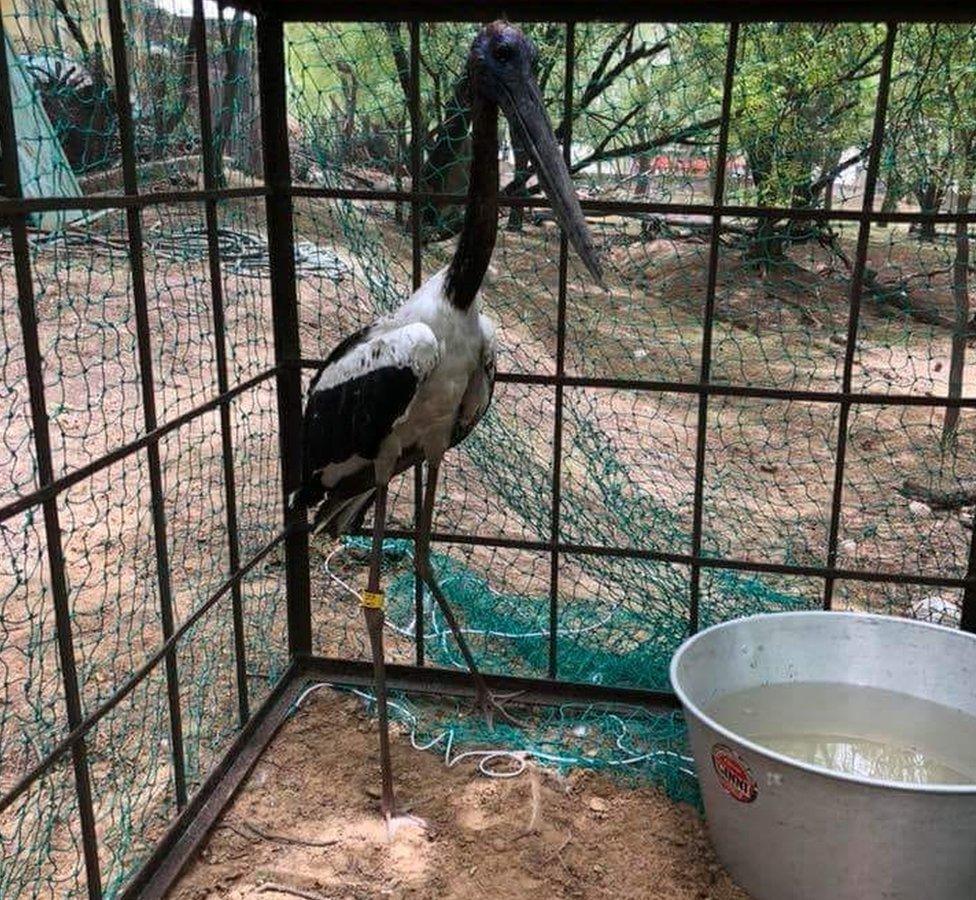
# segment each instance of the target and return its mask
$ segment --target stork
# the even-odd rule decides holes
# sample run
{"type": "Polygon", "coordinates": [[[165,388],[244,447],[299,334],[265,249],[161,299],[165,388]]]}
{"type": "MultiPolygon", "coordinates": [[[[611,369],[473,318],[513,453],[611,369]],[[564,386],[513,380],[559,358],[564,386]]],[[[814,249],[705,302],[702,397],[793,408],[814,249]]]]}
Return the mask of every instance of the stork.
{"type": "Polygon", "coordinates": [[[367,591],[361,597],[372,652],[379,723],[382,781],[381,810],[389,826],[396,814],[389,746],[383,643],[384,612],[379,578],[389,479],[421,462],[427,462],[427,475],[415,551],[415,572],[433,595],[455,637],[472,676],[479,701],[488,715],[502,708],[489,691],[431,567],[429,549],[439,467],[444,454],[468,435],[489,407],[494,383],[496,345],[494,324],[479,311],[478,295],[496,240],[498,217],[498,109],[503,111],[514,135],[530,154],[538,178],[567,237],[598,283],[601,278],[600,263],[535,81],[536,47],[516,27],[500,20],[483,27],[472,44],[467,63],[471,99],[472,147],[468,195],[463,227],[451,263],[424,283],[398,310],[340,341],[311,381],[305,410],[303,482],[292,501],[307,509],[315,508],[314,527],[336,536],[359,526],[370,504],[375,508],[367,591]]]}

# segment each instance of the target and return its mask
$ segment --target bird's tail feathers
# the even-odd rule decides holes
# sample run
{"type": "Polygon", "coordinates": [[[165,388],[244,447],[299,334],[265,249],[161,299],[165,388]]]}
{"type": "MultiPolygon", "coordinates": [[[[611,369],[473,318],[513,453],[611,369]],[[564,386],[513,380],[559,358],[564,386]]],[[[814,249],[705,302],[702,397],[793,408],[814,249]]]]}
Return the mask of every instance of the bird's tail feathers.
{"type": "Polygon", "coordinates": [[[325,530],[333,539],[361,527],[366,512],[374,499],[375,489],[371,489],[363,493],[349,497],[328,497],[317,509],[312,526],[313,535],[325,530]]]}
{"type": "Polygon", "coordinates": [[[315,506],[321,502],[325,496],[325,491],[321,484],[317,482],[307,482],[291,493],[288,497],[288,508],[293,509],[298,508],[309,509],[315,506]]]}

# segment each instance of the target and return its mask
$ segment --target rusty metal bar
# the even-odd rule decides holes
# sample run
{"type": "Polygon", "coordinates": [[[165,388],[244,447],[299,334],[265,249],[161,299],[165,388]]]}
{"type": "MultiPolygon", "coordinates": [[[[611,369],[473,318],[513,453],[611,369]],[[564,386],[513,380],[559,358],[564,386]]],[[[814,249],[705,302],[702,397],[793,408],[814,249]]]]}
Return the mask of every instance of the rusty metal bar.
{"type": "MultiPolygon", "coordinates": [[[[485,672],[484,677],[489,687],[498,693],[518,693],[518,704],[555,705],[568,703],[605,704],[610,707],[624,705],[642,705],[662,714],[671,714],[678,706],[677,696],[670,692],[630,686],[603,685],[491,673],[485,672]]],[[[422,668],[397,664],[387,664],[387,684],[390,689],[442,696],[474,697],[475,693],[469,674],[464,670],[430,666],[422,668]]],[[[335,686],[350,685],[371,686],[370,664],[366,661],[315,656],[302,661],[300,672],[317,675],[335,686]]]]}
{"type": "Polygon", "coordinates": [[[281,531],[236,572],[232,573],[192,614],[185,619],[168,639],[131,675],[129,679],[92,713],[79,721],[63,739],[57,743],[44,759],[17,781],[0,799],[0,814],[38,779],[51,769],[65,753],[84,746],[85,735],[103,718],[133,691],[155,668],[161,661],[174,651],[179,640],[190,629],[230,590],[232,585],[244,577],[279,545],[285,541],[286,531],[281,531]]]}
{"type": "MultiPolygon", "coordinates": [[[[666,381],[661,380],[608,378],[566,375],[559,379],[554,375],[535,373],[501,372],[496,375],[496,382],[554,386],[560,383],[568,387],[612,389],[692,394],[708,392],[713,395],[821,403],[838,403],[846,400],[858,404],[874,405],[976,408],[976,396],[953,398],[935,396],[832,391],[817,391],[717,383],[713,381],[706,385],[696,382],[666,381]]],[[[302,368],[322,368],[324,359],[304,359],[299,362],[302,368]]]]}
{"type": "Polygon", "coordinates": [[[965,631],[976,633],[976,521],[973,521],[973,534],[971,538],[967,574],[968,585],[964,588],[960,627],[965,631]]]}
{"type": "MultiPolygon", "coordinates": [[[[222,274],[218,233],[219,225],[216,199],[208,199],[205,203],[205,212],[218,384],[220,395],[227,394],[228,388],[227,337],[222,274]]],[[[213,129],[206,28],[203,11],[203,0],[193,0],[193,27],[197,29],[196,54],[201,132],[201,150],[205,188],[209,191],[218,189],[217,161],[214,150],[213,129]]],[[[240,556],[233,440],[229,400],[219,404],[228,547],[229,571],[234,572],[240,567],[240,556]]],[[[239,581],[232,585],[232,625],[234,642],[239,725],[243,727],[249,717],[246,654],[241,587],[239,581]]],[[[222,4],[218,9],[218,15],[223,15],[222,4]]]]}
{"type": "MultiPolygon", "coordinates": [[[[626,215],[653,214],[671,214],[709,217],[717,211],[725,218],[768,218],[804,221],[837,221],[858,222],[866,218],[880,224],[932,222],[944,224],[976,222],[976,212],[874,212],[867,214],[862,210],[824,209],[705,204],[645,202],[618,200],[581,199],[580,203],[584,212],[626,215]]],[[[179,203],[200,203],[208,200],[251,199],[266,199],[271,191],[266,187],[229,187],[211,190],[163,191],[145,194],[91,195],[79,197],[20,198],[0,197],[0,216],[52,211],[142,208],[179,203]]],[[[466,195],[440,192],[329,188],[306,185],[293,185],[287,192],[293,197],[374,201],[465,203],[466,195]]],[[[549,209],[548,201],[542,197],[523,197],[501,193],[499,200],[500,206],[536,209],[549,209]]]]}
{"type": "MultiPolygon", "coordinates": [[[[711,353],[717,285],[722,214],[716,211],[712,219],[706,287],[704,302],[699,382],[700,386],[696,425],[695,479],[693,499],[692,558],[700,558],[703,536],[704,488],[706,463],[708,403],[710,393],[711,353]]],[[[732,89],[737,55],[739,28],[738,23],[731,23],[728,31],[719,141],[715,159],[715,202],[722,203],[724,191],[732,98],[732,89]]],[[[699,565],[693,563],[690,574],[690,597],[688,619],[688,631],[693,634],[698,630],[701,587],[699,565]]]]}
{"type": "MultiPolygon", "coordinates": [[[[24,351],[33,439],[39,486],[44,487],[53,482],[53,467],[48,415],[44,389],[43,364],[39,335],[25,214],[21,213],[9,218],[18,298],[18,308],[24,351]]],[[[44,527],[55,621],[55,630],[68,725],[73,729],[82,721],[82,709],[72,631],[72,618],[65,569],[59,513],[55,497],[51,496],[43,504],[44,527]]],[[[98,844],[86,743],[79,741],[71,745],[72,760],[88,897],[94,900],[102,896],[98,844]]],[[[12,91],[9,78],[6,31],[0,16],[0,106],[0,137],[4,190],[15,196],[22,195],[12,91]]]]}
{"type": "MultiPolygon", "coordinates": [[[[634,547],[593,545],[570,542],[559,542],[556,549],[563,555],[571,554],[646,560],[698,567],[825,578],[831,576],[840,579],[884,583],[914,584],[935,587],[964,588],[976,585],[976,574],[959,577],[930,576],[903,572],[888,573],[874,570],[841,569],[834,567],[765,562],[753,560],[667,552],[634,547]]],[[[433,532],[431,542],[547,552],[553,547],[549,541],[465,533],[433,532]]],[[[389,528],[387,538],[409,539],[414,532],[389,528]]],[[[361,530],[353,533],[363,537],[368,536],[367,531],[361,530]]]]}
{"type": "Polygon", "coordinates": [[[293,210],[290,192],[291,172],[286,113],[287,94],[285,72],[286,63],[282,21],[269,15],[259,17],[257,30],[262,139],[264,151],[265,181],[270,191],[267,201],[267,212],[275,359],[278,365],[277,386],[283,517],[288,534],[285,551],[288,616],[289,651],[291,655],[308,655],[311,651],[311,617],[308,542],[303,510],[289,506],[288,497],[300,486],[302,463],[302,390],[299,366],[295,365],[301,353],[298,319],[298,302],[294,253],[293,210]]]}
{"type": "Polygon", "coordinates": [[[68,473],[0,508],[0,523],[11,517],[62,493],[73,485],[114,464],[152,443],[158,443],[164,436],[188,423],[194,419],[245,392],[252,389],[277,374],[277,367],[272,367],[218,396],[197,406],[165,424],[79,468],[68,473]]]}
{"type": "Polygon", "coordinates": [[[160,191],[147,194],[91,195],[76,197],[0,198],[0,216],[68,210],[91,210],[141,208],[170,204],[202,202],[208,199],[231,199],[262,198],[267,194],[264,187],[240,187],[211,191],[200,190],[178,191],[160,191]]]}
{"type": "MultiPolygon", "coordinates": [[[[687,0],[680,4],[659,0],[646,0],[637,6],[630,0],[605,0],[596,7],[590,0],[522,0],[516,5],[474,0],[446,3],[441,0],[414,0],[397,4],[398,14],[433,21],[484,21],[513,14],[519,21],[632,21],[691,22],[806,21],[877,22],[879,6],[870,0],[846,2],[842,0],[795,0],[791,4],[779,0],[745,0],[731,5],[727,0],[687,0]]],[[[392,7],[387,0],[348,0],[237,0],[236,5],[257,14],[273,12],[289,21],[387,21],[392,7]]],[[[930,4],[921,4],[912,0],[889,0],[884,9],[885,16],[904,21],[973,21],[976,15],[967,5],[938,0],[930,4]]]]}
{"type": "MultiPolygon", "coordinates": [[[[145,270],[141,209],[130,206],[126,211],[140,381],[145,429],[146,433],[156,431],[157,421],[151,338],[145,270]]],[[[116,101],[124,186],[127,195],[139,194],[128,66],[126,33],[120,0],[107,0],[115,85],[114,97],[116,101]]],[[[174,620],[164,491],[158,442],[150,442],[146,448],[149,473],[161,626],[164,639],[170,639],[174,630],[174,620]]],[[[187,797],[179,679],[175,650],[166,656],[166,677],[170,724],[171,751],[177,809],[183,809],[187,797]]]]}
{"type": "MultiPolygon", "coordinates": [[[[408,99],[411,129],[411,154],[410,165],[412,198],[410,202],[411,217],[412,267],[412,288],[417,291],[422,281],[422,251],[419,195],[415,194],[420,183],[422,160],[423,128],[421,116],[420,75],[420,44],[419,21],[415,19],[409,22],[410,67],[409,76],[410,95],[408,99]]],[[[415,658],[417,666],[423,666],[425,661],[424,593],[425,589],[422,579],[414,577],[415,628],[415,658]]],[[[414,543],[421,520],[423,501],[423,465],[419,464],[414,467],[413,479],[414,499],[414,543]]]]}
{"type": "MultiPolygon", "coordinates": [[[[855,210],[745,205],[741,204],[667,203],[646,201],[579,199],[584,212],[626,215],[655,214],[674,214],[710,218],[717,213],[724,218],[772,219],[776,220],[860,222],[866,219],[881,224],[931,222],[941,223],[976,222],[976,211],[935,213],[915,212],[867,212],[862,209],[855,210]]],[[[351,189],[302,185],[293,185],[290,192],[293,197],[391,202],[427,201],[448,204],[464,204],[468,198],[462,194],[427,191],[394,191],[357,188],[351,189]]],[[[550,210],[549,201],[543,197],[509,195],[502,192],[499,197],[499,206],[550,210]]]]}
{"type": "MultiPolygon", "coordinates": [[[[548,678],[555,680],[558,674],[558,634],[560,554],[559,555],[563,437],[564,389],[565,367],[568,272],[568,242],[565,234],[560,229],[558,268],[558,283],[556,329],[556,356],[551,493],[550,538],[550,583],[548,621],[548,678]]],[[[565,48],[563,110],[564,131],[562,151],[567,167],[571,164],[574,73],[576,59],[575,40],[575,24],[569,21],[566,25],[565,48]]]]}
{"type": "MultiPolygon", "coordinates": [[[[873,209],[880,164],[891,78],[891,72],[897,28],[893,22],[888,22],[879,78],[870,151],[866,172],[862,210],[868,211],[873,209]]],[[[842,379],[842,392],[851,393],[853,370],[859,324],[861,298],[871,224],[867,217],[860,222],[854,264],[851,276],[850,303],[842,379]]],[[[851,401],[841,400],[838,419],[838,437],[827,549],[827,570],[832,569],[836,564],[842,504],[851,401]]],[[[823,609],[832,609],[835,578],[828,575],[824,584],[823,609]]]]}

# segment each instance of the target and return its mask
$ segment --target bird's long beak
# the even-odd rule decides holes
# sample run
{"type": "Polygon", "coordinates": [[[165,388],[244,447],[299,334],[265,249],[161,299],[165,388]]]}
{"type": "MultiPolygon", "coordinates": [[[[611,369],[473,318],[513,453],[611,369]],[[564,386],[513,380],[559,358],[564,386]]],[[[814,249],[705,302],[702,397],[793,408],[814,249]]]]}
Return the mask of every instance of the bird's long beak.
{"type": "Polygon", "coordinates": [[[519,91],[505,91],[500,104],[515,134],[532,160],[538,177],[563,231],[585,265],[598,283],[602,285],[602,266],[575,192],[568,169],[546,113],[541,94],[534,78],[529,76],[519,86],[519,91]]]}

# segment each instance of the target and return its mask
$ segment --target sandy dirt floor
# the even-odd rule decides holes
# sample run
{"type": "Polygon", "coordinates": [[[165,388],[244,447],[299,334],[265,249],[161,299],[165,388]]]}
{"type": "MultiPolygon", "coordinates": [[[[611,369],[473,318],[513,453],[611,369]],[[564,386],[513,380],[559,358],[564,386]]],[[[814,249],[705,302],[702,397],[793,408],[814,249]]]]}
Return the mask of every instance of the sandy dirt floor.
{"type": "Polygon", "coordinates": [[[691,807],[673,803],[656,789],[625,787],[589,773],[577,772],[564,777],[533,767],[514,779],[487,779],[465,760],[449,769],[435,753],[414,750],[402,733],[394,736],[393,756],[401,808],[427,820],[426,830],[403,826],[390,841],[379,815],[376,725],[358,700],[323,690],[311,695],[270,745],[249,780],[171,895],[170,900],[328,898],[534,898],[700,898],[748,900],[715,860],[703,823],[691,807]]]}

